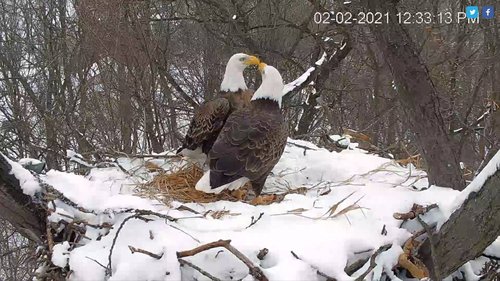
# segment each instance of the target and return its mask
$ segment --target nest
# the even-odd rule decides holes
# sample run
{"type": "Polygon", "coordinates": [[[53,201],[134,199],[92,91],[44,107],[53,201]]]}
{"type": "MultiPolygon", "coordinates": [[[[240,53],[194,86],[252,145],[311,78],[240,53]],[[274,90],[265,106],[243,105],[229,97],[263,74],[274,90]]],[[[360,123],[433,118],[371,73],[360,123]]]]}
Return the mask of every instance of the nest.
{"type": "Polygon", "coordinates": [[[203,175],[203,170],[198,166],[194,164],[188,164],[175,171],[161,171],[149,182],[138,187],[139,194],[145,197],[155,199],[167,204],[175,200],[180,202],[187,203],[193,202],[200,203],[207,203],[221,200],[234,201],[240,201],[245,197],[250,184],[247,184],[238,190],[233,192],[225,190],[218,194],[206,193],[195,189],[195,186],[198,181],[203,175]]]}

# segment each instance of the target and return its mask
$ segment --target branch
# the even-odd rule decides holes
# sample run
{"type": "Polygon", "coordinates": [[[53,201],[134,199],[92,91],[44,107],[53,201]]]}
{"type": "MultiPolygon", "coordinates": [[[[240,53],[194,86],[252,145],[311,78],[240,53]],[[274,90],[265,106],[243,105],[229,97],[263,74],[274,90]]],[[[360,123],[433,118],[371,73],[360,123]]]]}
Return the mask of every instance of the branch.
{"type": "Polygon", "coordinates": [[[247,229],[254,225],[263,217],[264,213],[263,212],[261,213],[260,214],[256,220],[253,215],[251,218],[251,222],[250,225],[249,225],[244,229],[247,229]]]}
{"type": "MultiPolygon", "coordinates": [[[[459,209],[455,211],[437,233],[429,234],[428,238],[419,249],[419,253],[427,268],[429,269],[432,280],[440,280],[454,272],[466,262],[475,258],[483,253],[486,248],[495,240],[497,239],[500,232],[500,217],[498,213],[500,209],[500,174],[499,170],[500,162],[500,152],[498,152],[478,176],[463,192],[470,192],[468,196],[459,209]]],[[[468,193],[463,193],[459,196],[465,197],[468,193]]]]}
{"type": "Polygon", "coordinates": [[[167,69],[163,69],[162,73],[165,75],[160,75],[160,77],[164,77],[167,79],[168,83],[170,83],[183,99],[187,102],[195,109],[199,107],[199,104],[186,93],[173,77],[168,71],[167,69]]]}
{"type": "Polygon", "coordinates": [[[138,248],[132,247],[134,246],[129,245],[128,247],[132,254],[136,253],[141,253],[147,255],[151,257],[159,260],[160,259],[163,257],[163,252],[161,255],[155,254],[146,250],[138,248]]]}
{"type": "Polygon", "coordinates": [[[185,251],[177,252],[177,258],[182,258],[190,256],[193,256],[201,252],[214,248],[220,247],[224,247],[232,241],[230,240],[219,240],[217,241],[205,244],[190,250],[185,251]]]}
{"type": "Polygon", "coordinates": [[[436,204],[432,204],[428,206],[425,207],[417,204],[414,204],[409,212],[405,213],[395,213],[394,212],[393,217],[398,220],[410,220],[416,218],[418,215],[426,213],[432,209],[436,208],[439,206],[436,204]]]}
{"type": "Polygon", "coordinates": [[[177,252],[177,258],[180,259],[184,257],[192,256],[204,251],[214,248],[221,247],[225,248],[233,254],[245,264],[249,268],[249,272],[256,280],[261,281],[268,281],[267,277],[264,274],[261,269],[253,264],[254,263],[238,250],[231,245],[230,244],[231,240],[220,240],[202,245],[191,250],[177,252]]]}
{"type": "Polygon", "coordinates": [[[191,267],[199,272],[203,275],[207,277],[211,280],[216,281],[222,281],[222,280],[212,275],[199,267],[188,261],[180,258],[178,260],[181,265],[181,266],[186,265],[190,266],[191,267]]]}
{"type": "Polygon", "coordinates": [[[114,248],[120,232],[125,224],[125,223],[131,219],[144,219],[139,216],[140,215],[135,214],[124,219],[120,225],[113,239],[109,255],[108,256],[108,264],[106,268],[106,276],[112,276],[112,256],[114,248]]]}
{"type": "Polygon", "coordinates": [[[3,154],[0,154],[0,218],[4,219],[14,226],[22,235],[31,240],[41,244],[47,232],[45,217],[46,219],[46,211],[41,205],[34,202],[33,198],[28,195],[24,194],[19,181],[14,175],[10,173],[12,168],[3,154]]]}
{"type": "MultiPolygon", "coordinates": [[[[327,279],[325,280],[327,281],[334,281],[338,280],[324,273],[314,266],[309,264],[313,269],[317,271],[317,274],[327,279]]],[[[303,261],[295,252],[291,251],[292,256],[297,259],[303,261]]]]}
{"type": "Polygon", "coordinates": [[[376,267],[376,257],[383,252],[389,249],[392,245],[384,245],[380,247],[379,248],[371,257],[369,263],[370,261],[370,265],[368,269],[362,274],[357,278],[356,277],[355,281],[363,281],[366,276],[376,267]]]}
{"type": "Polygon", "coordinates": [[[316,61],[314,65],[308,68],[305,73],[291,83],[286,84],[283,90],[283,95],[289,94],[293,95],[293,94],[298,92],[313,82],[314,84],[318,84],[322,85],[328,78],[330,72],[338,67],[343,59],[348,55],[352,48],[351,41],[348,33],[342,33],[345,37],[343,42],[341,42],[340,46],[331,51],[325,50],[322,56],[316,61]]]}

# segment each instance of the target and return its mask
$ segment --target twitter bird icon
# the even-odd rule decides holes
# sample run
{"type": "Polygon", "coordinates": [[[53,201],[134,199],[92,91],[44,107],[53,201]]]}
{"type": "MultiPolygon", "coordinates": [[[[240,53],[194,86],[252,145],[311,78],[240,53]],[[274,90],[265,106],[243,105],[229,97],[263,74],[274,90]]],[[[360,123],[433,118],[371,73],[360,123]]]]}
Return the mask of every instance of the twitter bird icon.
{"type": "Polygon", "coordinates": [[[479,14],[479,10],[478,6],[467,6],[466,9],[466,17],[470,19],[474,19],[478,18],[479,14]]]}

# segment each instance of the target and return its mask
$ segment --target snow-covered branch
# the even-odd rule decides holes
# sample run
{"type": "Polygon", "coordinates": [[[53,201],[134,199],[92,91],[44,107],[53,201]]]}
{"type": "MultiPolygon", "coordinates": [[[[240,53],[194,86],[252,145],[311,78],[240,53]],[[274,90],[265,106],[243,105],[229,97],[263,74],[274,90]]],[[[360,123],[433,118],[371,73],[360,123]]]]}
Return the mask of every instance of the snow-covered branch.
{"type": "MultiPolygon", "coordinates": [[[[337,68],[340,63],[349,53],[352,48],[351,44],[350,37],[346,35],[343,41],[337,47],[330,50],[326,50],[322,53],[321,57],[300,76],[298,78],[284,86],[283,93],[284,95],[288,94],[292,92],[297,92],[304,88],[308,85],[313,84],[317,84],[317,80],[322,76],[327,76],[333,69],[337,68]]],[[[324,80],[328,77],[323,77],[324,80]]]]}
{"type": "Polygon", "coordinates": [[[450,214],[449,219],[440,227],[438,232],[431,234],[419,251],[424,258],[424,262],[431,273],[432,280],[441,280],[455,271],[466,262],[475,258],[485,251],[488,246],[498,238],[500,231],[500,217],[498,213],[500,209],[500,166],[500,150],[475,179],[468,185],[445,211],[445,215],[450,214]]]}

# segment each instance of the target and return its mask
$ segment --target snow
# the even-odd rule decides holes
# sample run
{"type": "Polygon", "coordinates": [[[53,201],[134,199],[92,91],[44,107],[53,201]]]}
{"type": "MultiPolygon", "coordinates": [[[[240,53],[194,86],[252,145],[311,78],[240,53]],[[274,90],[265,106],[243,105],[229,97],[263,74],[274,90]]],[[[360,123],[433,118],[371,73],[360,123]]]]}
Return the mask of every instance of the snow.
{"type": "Polygon", "coordinates": [[[487,248],[486,249],[484,253],[488,255],[495,256],[500,258],[500,237],[498,238],[497,238],[495,242],[494,242],[487,248]]]}
{"type": "Polygon", "coordinates": [[[289,83],[284,85],[283,91],[283,95],[287,94],[288,93],[303,84],[314,70],[315,70],[315,67],[310,67],[307,71],[303,73],[300,77],[293,81],[289,83]]]}
{"type": "Polygon", "coordinates": [[[308,78],[311,74],[316,68],[317,66],[321,66],[324,62],[327,56],[326,52],[324,52],[321,57],[321,58],[316,61],[315,64],[316,67],[311,67],[306,70],[302,75],[295,80],[289,83],[284,85],[283,91],[283,95],[285,95],[296,88],[301,86],[308,78]]]}
{"type": "Polygon", "coordinates": [[[37,192],[41,191],[41,187],[35,177],[27,170],[22,167],[20,163],[12,161],[4,155],[0,153],[7,161],[11,165],[11,169],[10,174],[14,175],[18,179],[24,194],[34,196],[37,192]]]}
{"type": "Polygon", "coordinates": [[[393,245],[390,249],[386,251],[381,253],[376,259],[377,266],[374,269],[374,280],[380,280],[383,272],[388,273],[386,274],[392,275],[390,280],[401,280],[393,275],[392,268],[398,264],[398,260],[399,256],[403,253],[403,249],[398,245],[393,245]]]}
{"type": "Polygon", "coordinates": [[[22,166],[28,165],[41,164],[42,162],[40,160],[31,158],[23,158],[19,160],[18,159],[18,163],[22,166]]]}
{"type": "Polygon", "coordinates": [[[351,136],[349,135],[341,135],[343,136],[337,135],[330,135],[329,137],[334,141],[340,145],[341,147],[346,148],[354,149],[355,148],[358,146],[358,143],[351,143],[351,136]]]}
{"type": "Polygon", "coordinates": [[[344,42],[340,47],[339,49],[342,50],[346,47],[347,43],[348,42],[344,42]]]}
{"type": "Polygon", "coordinates": [[[68,251],[70,247],[69,243],[66,240],[65,242],[58,244],[53,247],[52,258],[52,263],[57,266],[62,267],[64,268],[68,263],[69,255],[69,251],[68,251]]]}
{"type": "MultiPolygon", "coordinates": [[[[306,141],[288,139],[284,154],[266,182],[264,193],[280,193],[304,187],[304,192],[287,194],[281,202],[263,206],[255,206],[242,202],[219,201],[210,203],[183,203],[174,201],[168,206],[154,200],[143,198],[134,193],[134,186],[152,177],[146,170],[138,168],[148,159],[116,159],[122,168],[92,168],[87,176],[51,171],[39,177],[82,207],[95,213],[85,213],[56,200],[56,210],[48,219],[53,222],[75,218],[95,225],[112,224],[112,229],[88,227],[84,237],[74,249],[65,244],[54,245],[53,262],[59,266],[69,265],[72,272],[68,280],[107,280],[105,268],[111,258],[109,280],[209,280],[188,266],[181,267],[175,253],[191,249],[203,244],[221,239],[231,239],[231,244],[262,269],[269,280],[325,280],[317,274],[318,270],[341,281],[355,280],[368,266],[368,264],[350,277],[344,271],[345,267],[362,258],[370,257],[380,246],[391,245],[390,249],[379,254],[375,260],[377,265],[370,274],[377,280],[383,272],[393,280],[410,280],[391,271],[396,264],[404,243],[412,234],[410,229],[400,228],[401,222],[393,218],[394,212],[408,212],[414,203],[424,205],[436,203],[440,206],[449,206],[447,210],[452,211],[452,206],[479,188],[498,166],[500,155],[495,155],[494,159],[462,193],[446,188],[428,185],[425,173],[412,166],[403,167],[391,160],[372,155],[354,147],[340,152],[331,152],[306,141]],[[151,221],[129,218],[135,214],[125,209],[149,210],[176,218],[174,222],[153,215],[145,216],[151,221]],[[162,257],[157,259],[141,253],[131,253],[129,246],[148,251],[162,257]],[[266,247],[269,251],[262,261],[257,258],[257,252],[266,247]],[[230,212],[216,219],[209,214],[218,211],[230,212]],[[200,214],[180,209],[180,205],[187,207],[200,214]],[[249,226],[261,214],[261,219],[249,226]],[[113,253],[109,254],[114,241],[113,253]]],[[[215,248],[184,259],[223,280],[253,280],[244,264],[224,248],[215,248]]],[[[153,160],[161,167],[175,167],[179,164],[170,158],[153,160]]],[[[486,249],[489,255],[500,256],[500,239],[486,249]]],[[[477,268],[471,263],[465,269],[471,277],[470,268],[477,268]]],[[[24,171],[16,168],[16,176],[24,171]]]]}
{"type": "Polygon", "coordinates": [[[318,66],[322,65],[324,63],[324,59],[325,60],[327,55],[326,52],[324,52],[321,58],[315,62],[315,65],[318,66]]]}
{"type": "Polygon", "coordinates": [[[74,162],[83,166],[88,167],[92,167],[94,166],[85,161],[83,156],[71,150],[66,150],[66,155],[70,162],[74,162]]]}

